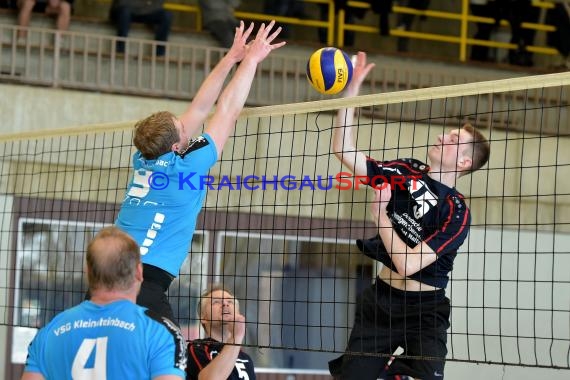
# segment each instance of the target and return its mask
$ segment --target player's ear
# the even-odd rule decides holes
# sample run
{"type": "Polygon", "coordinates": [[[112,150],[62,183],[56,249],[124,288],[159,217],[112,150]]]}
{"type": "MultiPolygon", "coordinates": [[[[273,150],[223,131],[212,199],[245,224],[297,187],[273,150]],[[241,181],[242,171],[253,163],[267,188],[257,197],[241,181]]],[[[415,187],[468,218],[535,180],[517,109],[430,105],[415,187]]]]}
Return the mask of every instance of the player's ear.
{"type": "Polygon", "coordinates": [[[141,262],[139,262],[136,269],[135,276],[136,280],[142,283],[143,279],[143,266],[141,262]]]}
{"type": "Polygon", "coordinates": [[[469,171],[472,167],[472,158],[464,154],[459,157],[459,158],[457,162],[457,170],[460,172],[464,172],[469,171]]]}

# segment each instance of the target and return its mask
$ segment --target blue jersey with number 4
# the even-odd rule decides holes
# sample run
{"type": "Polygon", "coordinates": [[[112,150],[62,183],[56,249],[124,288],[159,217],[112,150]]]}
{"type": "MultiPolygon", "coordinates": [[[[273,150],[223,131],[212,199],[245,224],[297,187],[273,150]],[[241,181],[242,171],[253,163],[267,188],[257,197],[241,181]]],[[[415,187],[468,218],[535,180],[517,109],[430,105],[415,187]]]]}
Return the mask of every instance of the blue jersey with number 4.
{"type": "Polygon", "coordinates": [[[104,380],[149,379],[163,375],[177,375],[184,379],[187,360],[184,338],[177,327],[167,319],[161,318],[154,313],[127,300],[119,300],[106,305],[99,305],[86,301],[55,316],[53,320],[38,332],[29,346],[25,372],[41,373],[45,379],[73,379],[77,380],[90,379],[104,380]]]}
{"type": "Polygon", "coordinates": [[[196,225],[196,220],[204,201],[208,180],[206,175],[217,159],[217,152],[215,144],[209,135],[205,134],[191,141],[188,151],[183,156],[171,151],[153,160],[146,160],[138,150],[133,157],[134,174],[128,188],[115,224],[130,235],[141,247],[142,262],[162,269],[174,276],[178,275],[181,266],[187,256],[196,225]]]}

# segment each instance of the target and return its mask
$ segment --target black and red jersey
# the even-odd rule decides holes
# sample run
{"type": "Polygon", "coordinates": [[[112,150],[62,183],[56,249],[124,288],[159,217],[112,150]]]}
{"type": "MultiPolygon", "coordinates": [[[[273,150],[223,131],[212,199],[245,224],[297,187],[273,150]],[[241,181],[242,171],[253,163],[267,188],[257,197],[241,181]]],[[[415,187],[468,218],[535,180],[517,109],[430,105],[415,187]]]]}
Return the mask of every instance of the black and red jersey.
{"type": "MultiPolygon", "coordinates": [[[[188,364],[186,369],[187,379],[191,380],[198,379],[199,372],[213,360],[223,348],[224,344],[211,338],[199,339],[191,341],[188,345],[188,364]]],[[[247,353],[240,351],[233,370],[227,380],[256,380],[253,362],[247,353]]]]}
{"type": "MultiPolygon", "coordinates": [[[[407,277],[438,288],[446,288],[449,279],[448,273],[452,270],[457,251],[467,237],[470,225],[470,214],[463,197],[456,189],[447,186],[429,176],[429,166],[415,159],[402,159],[380,162],[369,158],[367,162],[368,186],[378,186],[384,184],[392,184],[392,197],[387,206],[387,211],[397,234],[412,249],[423,241],[439,256],[436,261],[413,275],[407,277]]],[[[357,241],[359,248],[368,256],[380,261],[397,272],[379,236],[370,239],[357,241]]]]}

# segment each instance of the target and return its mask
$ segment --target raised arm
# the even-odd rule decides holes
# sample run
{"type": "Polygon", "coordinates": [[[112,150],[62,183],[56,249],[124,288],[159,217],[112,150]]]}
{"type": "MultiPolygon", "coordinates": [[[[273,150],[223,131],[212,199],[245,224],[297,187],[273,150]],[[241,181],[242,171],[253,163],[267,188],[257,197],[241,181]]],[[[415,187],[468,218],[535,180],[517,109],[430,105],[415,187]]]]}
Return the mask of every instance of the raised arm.
{"type": "MultiPolygon", "coordinates": [[[[333,130],[333,151],[338,159],[355,175],[364,177],[367,173],[366,162],[366,156],[363,152],[357,151],[355,139],[354,114],[354,108],[339,109],[337,116],[335,128],[333,130]]],[[[344,97],[353,97],[358,95],[360,90],[361,85],[365,77],[374,66],[374,63],[367,64],[366,59],[366,54],[359,51],[354,66],[353,77],[344,93],[344,97]]]]}
{"type": "Polygon", "coordinates": [[[249,45],[245,56],[241,62],[233,77],[220,96],[214,114],[207,124],[206,131],[214,140],[219,155],[221,155],[222,150],[229,136],[234,129],[237,118],[243,107],[248,96],[256,71],[258,64],[264,60],[270,52],[284,45],[285,42],[272,44],[272,41],[280,34],[281,26],[271,34],[272,29],[276,21],[271,21],[268,25],[262,24],[257,33],[255,40],[249,45]]]}
{"type": "Polygon", "coordinates": [[[245,316],[236,313],[234,323],[227,326],[233,332],[221,351],[212,361],[199,372],[198,379],[201,380],[208,380],[225,379],[229,378],[236,364],[236,359],[237,359],[241,349],[241,345],[245,336],[245,316]]]}
{"type": "Polygon", "coordinates": [[[185,112],[179,117],[186,131],[186,136],[194,136],[207,118],[219,96],[227,77],[234,65],[243,59],[247,50],[247,40],[253,29],[253,22],[246,31],[243,21],[240,21],[240,25],[236,29],[233,45],[226,54],[214,68],[203,82],[193,100],[185,112]]]}

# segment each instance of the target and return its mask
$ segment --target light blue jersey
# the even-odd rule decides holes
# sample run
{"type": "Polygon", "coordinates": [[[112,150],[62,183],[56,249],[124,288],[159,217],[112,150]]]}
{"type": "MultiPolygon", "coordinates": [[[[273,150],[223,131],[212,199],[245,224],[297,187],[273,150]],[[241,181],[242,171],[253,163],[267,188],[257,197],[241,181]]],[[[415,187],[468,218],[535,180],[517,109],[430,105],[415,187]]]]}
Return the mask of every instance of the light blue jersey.
{"type": "Polygon", "coordinates": [[[163,375],[178,375],[183,379],[185,375],[186,360],[185,341],[177,327],[170,321],[161,319],[154,313],[127,300],[121,300],[105,305],[99,305],[86,301],[57,315],[51,322],[39,331],[29,346],[25,371],[41,373],[45,379],[105,380],[148,379],[163,375]]]}
{"type": "Polygon", "coordinates": [[[115,224],[130,235],[141,247],[142,262],[162,269],[176,277],[187,255],[195,229],[197,217],[203,205],[207,187],[203,182],[207,173],[217,160],[217,152],[215,144],[209,135],[204,134],[192,141],[187,152],[182,156],[174,152],[167,153],[154,160],[147,160],[137,151],[133,157],[134,176],[128,188],[115,224]]]}

